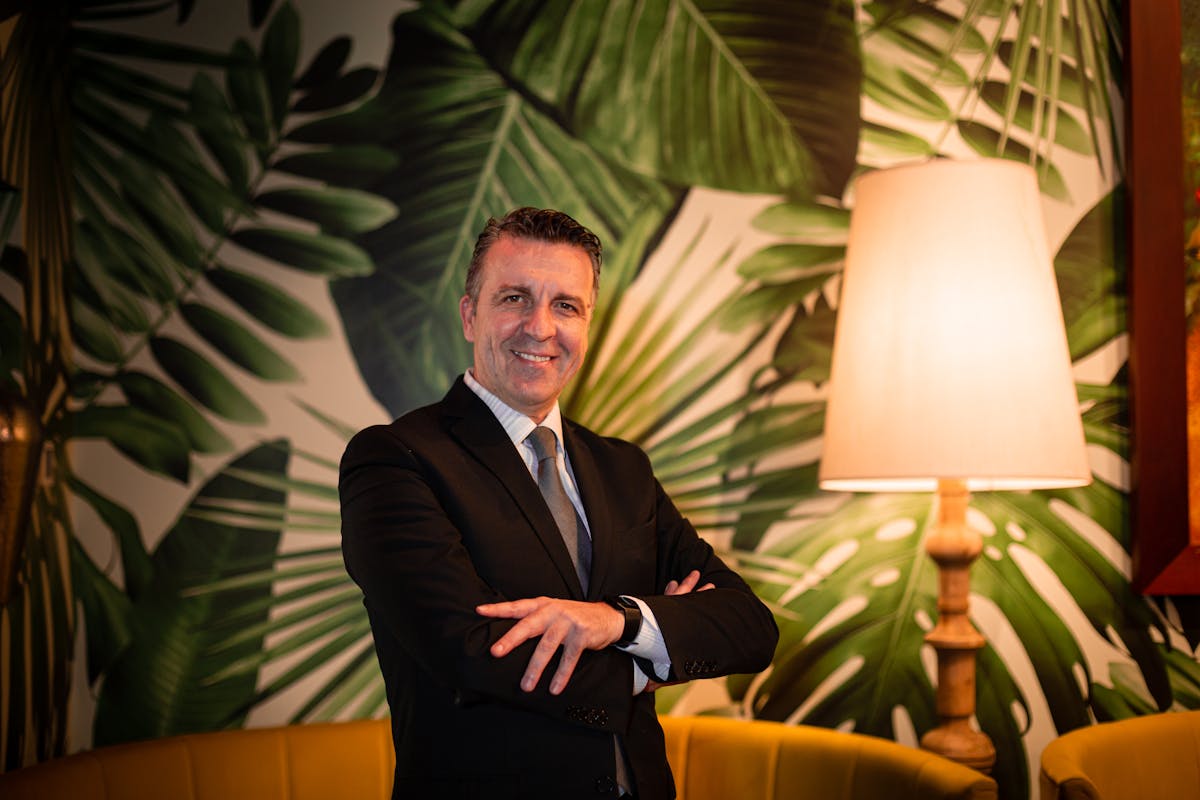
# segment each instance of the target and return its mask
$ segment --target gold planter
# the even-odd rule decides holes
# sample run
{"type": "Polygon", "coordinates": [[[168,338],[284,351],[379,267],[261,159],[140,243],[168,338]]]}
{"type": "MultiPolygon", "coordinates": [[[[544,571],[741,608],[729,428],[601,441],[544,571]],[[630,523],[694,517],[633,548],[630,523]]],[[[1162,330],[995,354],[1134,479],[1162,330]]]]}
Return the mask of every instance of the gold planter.
{"type": "Polygon", "coordinates": [[[22,398],[0,397],[0,606],[8,602],[15,588],[29,522],[29,515],[41,453],[42,432],[36,415],[22,398]]]}

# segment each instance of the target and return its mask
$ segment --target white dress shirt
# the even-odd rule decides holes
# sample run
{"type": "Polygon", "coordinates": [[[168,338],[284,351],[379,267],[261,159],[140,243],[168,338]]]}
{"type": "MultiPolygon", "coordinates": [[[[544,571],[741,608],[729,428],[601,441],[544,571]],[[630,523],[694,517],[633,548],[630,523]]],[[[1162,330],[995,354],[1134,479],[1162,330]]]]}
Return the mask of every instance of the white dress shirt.
{"type": "MultiPolygon", "coordinates": [[[[491,410],[506,432],[536,483],[538,463],[532,444],[525,440],[539,424],[524,414],[513,409],[477,381],[468,369],[464,376],[465,383],[491,410]]],[[[654,614],[646,604],[636,597],[629,597],[641,607],[643,623],[635,640],[619,649],[652,662],[658,678],[664,680],[669,673],[670,659],[654,614]]],[[[556,460],[564,488],[590,536],[590,527],[570,465],[568,456],[562,444],[562,421],[560,409],[557,402],[540,425],[555,431],[557,456],[556,460]]],[[[634,678],[634,694],[641,693],[649,679],[635,661],[634,678]]]]}

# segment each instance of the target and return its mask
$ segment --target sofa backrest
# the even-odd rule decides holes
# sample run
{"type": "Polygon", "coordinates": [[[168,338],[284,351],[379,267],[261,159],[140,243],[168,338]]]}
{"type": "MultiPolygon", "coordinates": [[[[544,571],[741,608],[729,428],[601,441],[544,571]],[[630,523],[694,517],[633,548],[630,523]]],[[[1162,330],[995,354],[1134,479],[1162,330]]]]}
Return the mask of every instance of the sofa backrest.
{"type": "Polygon", "coordinates": [[[995,800],[998,790],[994,779],[937,755],[880,738],[807,726],[792,726],[762,721],[749,723],[731,718],[697,717],[661,717],[667,737],[668,757],[675,775],[679,800],[716,800],[720,798],[743,798],[750,800],[970,800],[995,800]]]}
{"type": "Polygon", "coordinates": [[[260,729],[244,729],[173,737],[110,746],[65,757],[0,776],[0,796],[7,800],[246,800],[327,800],[332,797],[353,800],[390,800],[394,757],[388,720],[362,720],[260,729]]]}
{"type": "MultiPolygon", "coordinates": [[[[389,800],[394,760],[388,720],[364,720],[189,735],[104,747],[0,776],[0,796],[5,800],[327,800],[389,800]]],[[[991,778],[930,753],[882,739],[816,728],[708,717],[662,717],[669,755],[681,800],[877,800],[995,800],[997,786],[991,778]]]]}

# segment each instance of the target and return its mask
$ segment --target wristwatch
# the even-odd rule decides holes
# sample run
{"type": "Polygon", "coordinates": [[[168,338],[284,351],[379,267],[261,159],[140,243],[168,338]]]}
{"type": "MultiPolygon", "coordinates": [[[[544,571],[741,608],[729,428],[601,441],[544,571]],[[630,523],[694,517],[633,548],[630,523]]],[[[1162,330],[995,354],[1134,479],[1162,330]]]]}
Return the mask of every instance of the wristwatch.
{"type": "Polygon", "coordinates": [[[609,596],[603,600],[624,615],[624,629],[619,639],[615,642],[613,646],[622,647],[631,644],[636,638],[641,629],[643,617],[640,606],[633,600],[624,596],[609,596]]]}

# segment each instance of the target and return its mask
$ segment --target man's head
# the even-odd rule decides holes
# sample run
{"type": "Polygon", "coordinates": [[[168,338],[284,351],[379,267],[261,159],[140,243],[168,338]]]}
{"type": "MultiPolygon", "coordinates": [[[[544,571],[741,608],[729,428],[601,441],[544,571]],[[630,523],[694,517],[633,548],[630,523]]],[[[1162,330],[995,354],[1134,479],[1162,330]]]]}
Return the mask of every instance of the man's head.
{"type": "Polygon", "coordinates": [[[557,211],[520,207],[499,220],[490,219],[476,244],[459,308],[465,336],[474,346],[473,375],[481,384],[512,407],[540,422],[550,410],[565,386],[578,369],[586,353],[588,329],[597,292],[601,255],[600,239],[569,216],[557,211]]]}
{"type": "Polygon", "coordinates": [[[536,241],[573,245],[583,250],[591,261],[593,275],[593,287],[592,302],[598,289],[602,259],[602,244],[597,236],[570,216],[557,210],[522,207],[512,210],[500,219],[490,218],[477,239],[466,276],[465,294],[474,300],[478,298],[480,270],[487,252],[502,236],[512,236],[536,241]]]}

